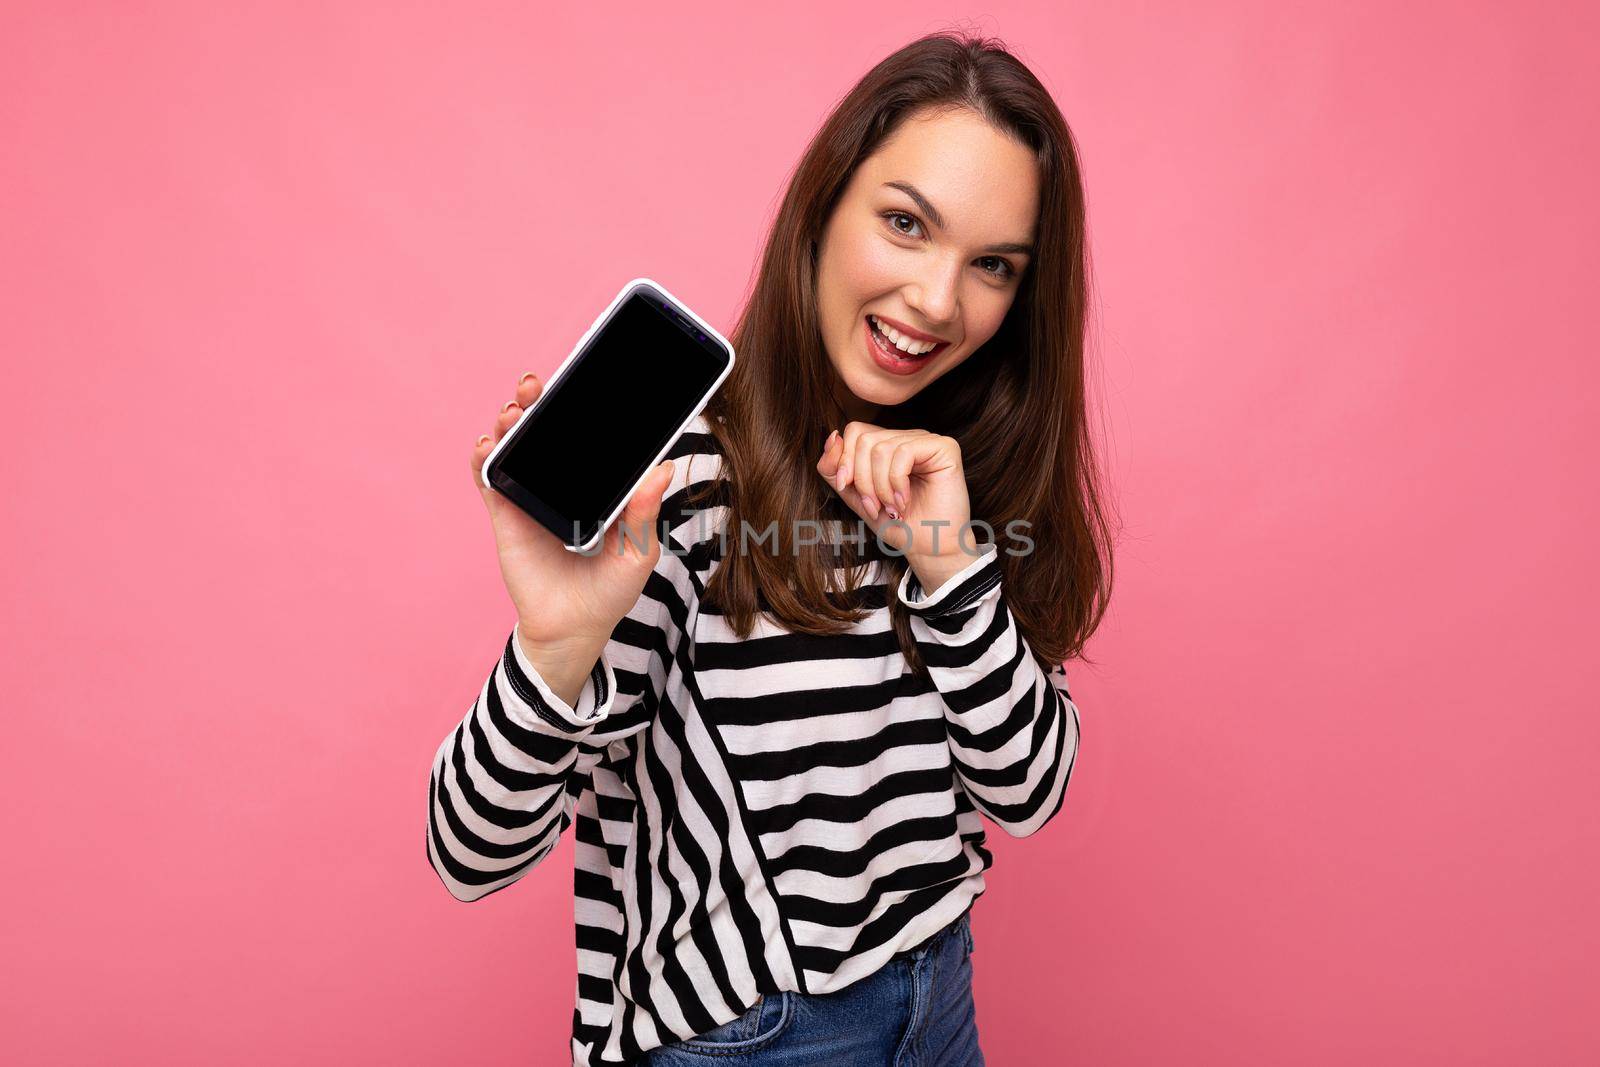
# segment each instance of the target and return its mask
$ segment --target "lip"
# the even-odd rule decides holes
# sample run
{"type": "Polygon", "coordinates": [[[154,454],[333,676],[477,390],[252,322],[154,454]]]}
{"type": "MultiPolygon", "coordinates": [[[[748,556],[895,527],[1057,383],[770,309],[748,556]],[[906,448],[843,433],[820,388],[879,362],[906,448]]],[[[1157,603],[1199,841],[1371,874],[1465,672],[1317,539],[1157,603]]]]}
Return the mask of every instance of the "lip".
{"type": "Polygon", "coordinates": [[[943,339],[911,328],[898,321],[878,313],[870,313],[876,318],[890,326],[903,335],[914,340],[946,343],[943,339]]]}
{"type": "MultiPolygon", "coordinates": [[[[940,342],[936,347],[920,357],[908,357],[888,354],[876,339],[869,319],[865,316],[861,319],[864,340],[868,353],[877,366],[889,373],[900,375],[913,375],[932,363],[933,357],[941,353],[949,347],[949,342],[940,342]]],[[[883,320],[894,326],[893,320],[883,320]]]]}

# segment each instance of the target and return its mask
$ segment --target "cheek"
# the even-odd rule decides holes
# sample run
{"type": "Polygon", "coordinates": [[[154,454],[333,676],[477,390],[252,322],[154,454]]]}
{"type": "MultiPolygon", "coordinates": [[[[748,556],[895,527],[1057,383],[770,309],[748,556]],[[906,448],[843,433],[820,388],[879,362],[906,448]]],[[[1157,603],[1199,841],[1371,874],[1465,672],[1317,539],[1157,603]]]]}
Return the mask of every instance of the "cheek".
{"type": "Polygon", "coordinates": [[[986,301],[969,314],[967,324],[968,334],[973,340],[971,347],[975,348],[988,341],[1000,328],[1010,307],[1011,302],[1008,298],[986,301]]]}
{"type": "Polygon", "coordinates": [[[861,306],[880,297],[904,280],[897,276],[897,251],[890,243],[877,238],[868,230],[858,229],[841,235],[830,267],[834,273],[833,287],[847,306],[843,310],[852,317],[861,306]]]}

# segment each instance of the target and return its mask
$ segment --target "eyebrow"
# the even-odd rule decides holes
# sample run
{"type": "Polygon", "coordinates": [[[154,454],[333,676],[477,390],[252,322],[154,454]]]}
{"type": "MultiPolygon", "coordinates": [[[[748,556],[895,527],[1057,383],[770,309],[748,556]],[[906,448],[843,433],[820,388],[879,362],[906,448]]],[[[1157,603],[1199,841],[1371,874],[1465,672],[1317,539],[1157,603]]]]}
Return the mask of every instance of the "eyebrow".
{"type": "MultiPolygon", "coordinates": [[[[883,183],[884,186],[894,188],[904,193],[914,201],[936,227],[943,230],[948,228],[943,217],[930,201],[910,182],[902,180],[894,180],[883,183]]],[[[992,244],[981,251],[988,253],[1013,253],[1033,256],[1034,246],[1031,242],[992,244]]]]}

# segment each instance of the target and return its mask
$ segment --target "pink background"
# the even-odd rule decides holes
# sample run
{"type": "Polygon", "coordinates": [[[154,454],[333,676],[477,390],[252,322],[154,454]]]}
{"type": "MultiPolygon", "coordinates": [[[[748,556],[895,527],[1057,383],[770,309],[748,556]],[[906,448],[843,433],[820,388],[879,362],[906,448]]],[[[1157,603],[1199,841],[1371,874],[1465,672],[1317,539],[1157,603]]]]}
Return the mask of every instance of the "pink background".
{"type": "Polygon", "coordinates": [[[1423,16],[1382,5],[1293,5],[1221,4],[824,5],[814,17],[780,8],[576,5],[7,5],[0,17],[0,307],[4,308],[6,817],[0,1058],[11,1063],[564,1063],[572,1003],[571,842],[520,885],[469,907],[450,899],[424,859],[426,777],[435,746],[464,714],[514,622],[466,462],[522,370],[547,371],[627,277],[655,275],[720,327],[730,327],[788,170],[828,109],[871,64],[914,36],[961,18],[1012,43],[1056,94],[1084,150],[1097,271],[1096,398],[1125,529],[1111,616],[1071,678],[1083,712],[1083,753],[1062,815],[1033,840],[990,836],[998,861],[975,917],[978,1025],[992,1064],[1516,1064],[1596,1061],[1597,791],[1596,521],[1596,11],[1576,5],[1453,5],[1423,16]]]}

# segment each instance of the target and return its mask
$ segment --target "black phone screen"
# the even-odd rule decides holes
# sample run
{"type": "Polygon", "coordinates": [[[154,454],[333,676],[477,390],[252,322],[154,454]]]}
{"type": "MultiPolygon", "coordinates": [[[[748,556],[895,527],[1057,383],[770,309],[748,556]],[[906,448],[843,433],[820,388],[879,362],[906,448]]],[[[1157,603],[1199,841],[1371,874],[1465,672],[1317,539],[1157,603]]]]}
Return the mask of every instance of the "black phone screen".
{"type": "Polygon", "coordinates": [[[489,473],[493,484],[571,546],[589,540],[704,398],[729,363],[726,350],[692,321],[642,286],[623,300],[518,426],[489,473]]]}

